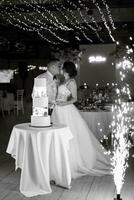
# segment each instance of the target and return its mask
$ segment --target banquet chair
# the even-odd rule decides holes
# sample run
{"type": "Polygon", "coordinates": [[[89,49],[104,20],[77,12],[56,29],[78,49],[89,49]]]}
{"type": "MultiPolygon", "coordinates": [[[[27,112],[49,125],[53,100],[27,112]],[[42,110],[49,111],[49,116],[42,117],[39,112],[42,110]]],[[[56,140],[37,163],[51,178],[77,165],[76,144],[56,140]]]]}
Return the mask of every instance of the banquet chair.
{"type": "Polygon", "coordinates": [[[3,118],[4,116],[3,103],[3,91],[0,91],[0,110],[2,114],[3,118]]]}
{"type": "Polygon", "coordinates": [[[18,117],[19,111],[22,111],[23,115],[24,113],[24,102],[23,104],[24,98],[24,90],[23,89],[19,89],[18,91],[17,89],[17,98],[15,102],[14,100],[14,111],[18,112],[17,113],[17,115],[18,117]]]}

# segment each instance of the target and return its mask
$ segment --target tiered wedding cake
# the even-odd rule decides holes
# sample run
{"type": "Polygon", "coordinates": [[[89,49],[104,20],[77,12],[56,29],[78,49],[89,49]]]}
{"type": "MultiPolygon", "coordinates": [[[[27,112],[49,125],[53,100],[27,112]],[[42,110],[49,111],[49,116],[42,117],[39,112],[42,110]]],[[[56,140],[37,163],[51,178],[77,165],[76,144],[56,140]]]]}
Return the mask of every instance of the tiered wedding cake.
{"type": "Polygon", "coordinates": [[[34,84],[32,97],[33,101],[33,107],[32,112],[33,110],[31,117],[31,126],[41,127],[46,126],[50,126],[50,116],[48,114],[48,100],[46,84],[46,79],[44,78],[35,78],[34,80],[34,84]]]}

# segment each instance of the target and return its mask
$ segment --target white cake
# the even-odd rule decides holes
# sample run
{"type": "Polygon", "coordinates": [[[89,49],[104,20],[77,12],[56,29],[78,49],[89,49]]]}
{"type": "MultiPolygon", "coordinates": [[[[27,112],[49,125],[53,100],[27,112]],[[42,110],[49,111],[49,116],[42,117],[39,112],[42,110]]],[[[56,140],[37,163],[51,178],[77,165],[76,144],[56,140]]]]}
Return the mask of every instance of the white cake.
{"type": "Polygon", "coordinates": [[[50,116],[48,114],[48,100],[46,84],[46,79],[44,78],[35,78],[34,81],[33,93],[32,94],[33,103],[31,119],[31,126],[35,126],[36,127],[40,126],[41,127],[46,126],[50,126],[51,122],[50,121],[50,116]]]}

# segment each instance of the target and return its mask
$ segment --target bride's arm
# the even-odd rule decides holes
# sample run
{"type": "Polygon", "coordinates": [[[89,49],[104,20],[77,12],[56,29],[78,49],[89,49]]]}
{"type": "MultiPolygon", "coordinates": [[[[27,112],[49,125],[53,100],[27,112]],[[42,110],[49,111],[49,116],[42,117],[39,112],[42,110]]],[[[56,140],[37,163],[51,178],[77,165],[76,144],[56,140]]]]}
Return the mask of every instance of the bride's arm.
{"type": "Polygon", "coordinates": [[[71,93],[71,98],[66,102],[71,103],[75,103],[77,100],[77,86],[75,80],[73,80],[71,81],[70,82],[68,85],[69,86],[67,86],[71,93]]]}

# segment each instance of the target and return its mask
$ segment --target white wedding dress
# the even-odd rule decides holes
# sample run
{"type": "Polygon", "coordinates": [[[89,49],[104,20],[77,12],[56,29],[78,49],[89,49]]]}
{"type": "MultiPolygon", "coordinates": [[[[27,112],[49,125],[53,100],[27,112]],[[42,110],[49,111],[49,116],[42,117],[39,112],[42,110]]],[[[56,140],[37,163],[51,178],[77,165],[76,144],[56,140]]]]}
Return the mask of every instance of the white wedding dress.
{"type": "MultiPolygon", "coordinates": [[[[85,175],[93,175],[98,176],[106,174],[110,174],[110,159],[106,154],[105,156],[104,151],[101,146],[99,142],[95,137],[82,117],[78,109],[72,104],[69,104],[64,106],[56,105],[53,111],[52,116],[52,122],[57,124],[59,123],[67,125],[70,129],[73,135],[73,139],[70,142],[69,156],[70,162],[71,174],[72,178],[76,178],[85,175]]],[[[68,85],[70,84],[73,90],[74,87],[75,89],[75,84],[76,84],[74,79],[71,79],[71,84],[69,83],[64,84],[60,86],[59,85],[57,98],[60,102],[61,101],[65,102],[71,94],[70,90],[68,89],[68,85]]]]}

